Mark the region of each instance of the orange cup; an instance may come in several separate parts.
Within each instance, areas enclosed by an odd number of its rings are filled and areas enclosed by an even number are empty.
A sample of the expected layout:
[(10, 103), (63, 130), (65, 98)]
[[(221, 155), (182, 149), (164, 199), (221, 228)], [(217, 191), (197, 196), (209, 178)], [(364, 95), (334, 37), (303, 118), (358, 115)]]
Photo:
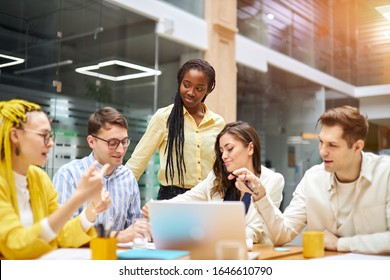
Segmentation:
[(303, 256), (306, 258), (314, 258), (323, 257), (324, 255), (324, 233), (320, 231), (305, 231), (307, 232), (303, 232), (302, 240), (303, 246)]
[(91, 255), (92, 260), (116, 260), (117, 258), (116, 249), (117, 251), (117, 239), (115, 238), (103, 238), (99, 237), (91, 240), (90, 245), (91, 253), (92, 257)]

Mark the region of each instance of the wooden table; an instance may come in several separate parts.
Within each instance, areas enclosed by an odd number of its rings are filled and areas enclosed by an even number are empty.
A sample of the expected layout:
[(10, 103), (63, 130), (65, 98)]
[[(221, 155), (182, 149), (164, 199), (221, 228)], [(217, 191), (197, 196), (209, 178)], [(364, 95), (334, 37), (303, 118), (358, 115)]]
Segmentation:
[[(254, 244), (252, 252), (259, 252), (260, 254), (257, 259), (260, 260), (307, 260), (308, 258), (303, 257), (303, 250), (302, 246), (288, 246), (288, 245), (280, 247), (266, 244)], [(329, 251), (325, 251), (325, 256), (329, 256), (341, 254), (343, 254), (339, 252)], [(285, 248), (289, 250), (287, 251), (280, 251), (274, 250), (277, 248)]]
[[(287, 246), (289, 245), (279, 247), (271, 245), (263, 244), (254, 244), (252, 251), (260, 253), (260, 255), (256, 258), (259, 260), (306, 260), (309, 258), (304, 258), (302, 254), (303, 250), (302, 246)], [(52, 251), (50, 254), (54, 256), (53, 259), (87, 259), (90, 257), (90, 253), (89, 248), (85, 247), (83, 248), (73, 248), (73, 250), (70, 248), (61, 249)], [(329, 251), (325, 251), (325, 256), (333, 256), (331, 255), (345, 254), (339, 252)], [(61, 251), (66, 253), (66, 257), (54, 257), (61, 252)], [(276, 248), (286, 248), (290, 251), (281, 252), (274, 249)], [(72, 258), (76, 255), (70, 254), (73, 251), (79, 254), (78, 255), (77, 258)], [(0, 259), (5, 259), (4, 256), (0, 256)], [(126, 250), (121, 248), (117, 248), (120, 250)]]

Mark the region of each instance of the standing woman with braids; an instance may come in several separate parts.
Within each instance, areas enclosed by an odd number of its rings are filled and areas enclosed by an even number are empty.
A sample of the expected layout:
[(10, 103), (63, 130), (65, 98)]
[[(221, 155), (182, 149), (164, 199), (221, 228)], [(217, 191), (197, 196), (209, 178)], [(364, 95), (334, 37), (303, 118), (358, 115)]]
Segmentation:
[[(251, 239), (255, 243), (265, 243), (272, 244), (263, 227), (262, 221), (252, 200), (252, 195), (249, 191), (248, 187), (245, 189), (240, 189), (236, 186), (240, 180), (245, 181), (245, 173), (241, 172), (239, 177), (235, 172), (240, 169), (247, 170), (258, 177), (266, 189), (271, 202), (278, 209), (283, 197), (284, 179), (283, 175), (265, 167), (261, 163), (261, 149), (260, 140), (255, 130), (248, 123), (241, 121), (237, 121), (226, 124), (222, 131), (218, 134), (214, 146), (215, 161), (212, 169), (205, 180), (195, 186), (189, 191), (170, 200), (174, 202), (181, 201), (242, 201), (245, 206), (245, 229), (247, 239)], [(148, 203), (142, 209), (144, 218), (153, 218), (149, 216)], [(229, 217), (222, 217), (228, 220)]]
[(157, 199), (161, 200), (172, 198), (187, 191), (204, 179), (212, 168), (214, 157), (213, 149), (216, 137), (223, 128), (225, 123), (222, 117), (208, 109), (204, 102), (208, 94), (212, 92), (215, 86), (215, 70), (207, 61), (200, 59), (191, 59), (182, 65), (177, 74), (178, 88), (174, 103), (157, 111), (152, 118), (144, 134), (126, 165), (134, 174), (138, 181), (146, 168), (148, 163), (154, 152), (158, 149), (160, 160), (160, 168), (158, 175), (160, 187)]
[[(103, 190), (102, 179), (108, 167), (104, 165), (100, 172), (95, 171), (96, 163), (83, 175), (73, 196), (62, 206), (58, 206), (58, 196), (48, 175), (39, 166), (45, 165), (49, 150), (54, 145), (50, 122), (47, 115), (42, 111), (39, 105), (19, 99), (0, 102), (0, 254), (9, 259), (27, 259), (36, 258), (58, 247), (79, 247), (88, 242), (97, 235), (93, 226), (98, 213), (105, 211), (111, 205), (111, 200)], [(85, 211), (75, 218), (71, 219), (72, 215), (84, 202), (89, 200), (93, 201), (88, 206)]]

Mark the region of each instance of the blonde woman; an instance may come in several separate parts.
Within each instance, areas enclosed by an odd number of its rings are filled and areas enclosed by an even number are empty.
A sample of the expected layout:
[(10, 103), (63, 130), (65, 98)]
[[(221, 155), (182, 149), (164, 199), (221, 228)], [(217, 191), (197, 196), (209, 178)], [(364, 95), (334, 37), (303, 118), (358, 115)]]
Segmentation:
[[(112, 202), (103, 190), (102, 178), (108, 166), (104, 166), (99, 172), (95, 171), (96, 163), (82, 177), (74, 194), (62, 207), (58, 205), (58, 196), (47, 173), (39, 167), (45, 165), (49, 150), (54, 145), (49, 118), (41, 109), (39, 105), (19, 99), (14, 99), (9, 101), (0, 102), (0, 254), (9, 259), (25, 259), (36, 258), (58, 247), (78, 247), (89, 242), (92, 237), (96, 236), (96, 232), (93, 226), (98, 213), (105, 211)], [(92, 201), (83, 213), (71, 220), (72, 214), (87, 200)]]

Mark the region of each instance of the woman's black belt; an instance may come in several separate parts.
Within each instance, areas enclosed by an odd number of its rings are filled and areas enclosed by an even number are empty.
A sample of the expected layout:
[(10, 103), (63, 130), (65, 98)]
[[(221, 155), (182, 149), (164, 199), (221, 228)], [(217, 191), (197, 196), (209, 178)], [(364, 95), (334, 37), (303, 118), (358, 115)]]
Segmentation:
[(161, 185), (159, 186), (164, 187), (171, 188), (169, 189), (173, 192), (172, 193), (176, 194), (176, 195), (185, 193), (186, 191), (191, 190), (186, 188), (173, 185), (167, 185), (169, 186)]

